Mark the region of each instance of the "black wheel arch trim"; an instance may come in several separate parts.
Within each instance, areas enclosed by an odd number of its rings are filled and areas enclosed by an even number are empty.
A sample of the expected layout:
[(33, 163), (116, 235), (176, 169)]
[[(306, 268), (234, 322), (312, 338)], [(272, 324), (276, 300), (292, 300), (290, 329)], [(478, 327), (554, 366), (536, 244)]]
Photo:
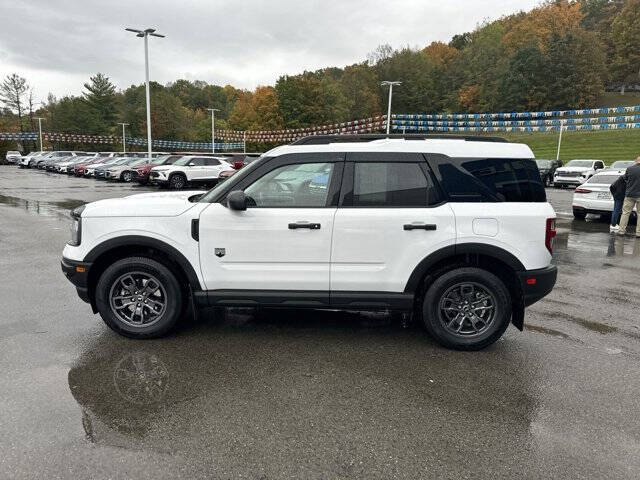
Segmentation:
[(201, 290), (201, 285), (195, 270), (191, 264), (183, 254), (174, 247), (160, 240), (150, 237), (131, 235), (117, 237), (104, 241), (93, 248), (85, 257), (83, 261), (89, 263), (93, 263), (102, 255), (116, 248), (125, 246), (153, 248), (166, 254), (169, 258), (177, 263), (183, 270), (193, 290)]
[(408, 280), (404, 290), (405, 293), (413, 293), (417, 291), (423, 278), (433, 266), (449, 257), (467, 254), (477, 254), (492, 257), (502, 262), (517, 272), (526, 270), (524, 265), (511, 253), (499, 247), (487, 244), (477, 243), (466, 243), (454, 245), (446, 246), (432, 253), (426, 257), (415, 267)]

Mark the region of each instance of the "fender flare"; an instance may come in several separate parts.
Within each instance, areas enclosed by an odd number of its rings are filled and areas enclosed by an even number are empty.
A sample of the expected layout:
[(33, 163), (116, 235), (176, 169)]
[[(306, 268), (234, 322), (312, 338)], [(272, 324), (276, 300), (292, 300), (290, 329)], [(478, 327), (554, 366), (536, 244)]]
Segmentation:
[(127, 235), (110, 239), (103, 242), (94, 247), (85, 257), (83, 261), (89, 263), (95, 262), (101, 255), (115, 248), (127, 246), (146, 247), (153, 248), (166, 254), (169, 258), (177, 263), (184, 272), (191, 286), (195, 290), (201, 290), (201, 285), (195, 270), (192, 265), (183, 254), (174, 247), (160, 240), (150, 237), (131, 235)]
[(524, 265), (511, 253), (499, 247), (492, 245), (480, 243), (463, 243), (465, 244), (452, 245), (442, 248), (432, 253), (426, 257), (415, 267), (408, 280), (404, 290), (405, 293), (415, 293), (424, 277), (434, 265), (447, 258), (459, 255), (470, 254), (480, 254), (485, 256), (492, 257), (504, 263), (515, 271), (521, 271), (525, 270)]

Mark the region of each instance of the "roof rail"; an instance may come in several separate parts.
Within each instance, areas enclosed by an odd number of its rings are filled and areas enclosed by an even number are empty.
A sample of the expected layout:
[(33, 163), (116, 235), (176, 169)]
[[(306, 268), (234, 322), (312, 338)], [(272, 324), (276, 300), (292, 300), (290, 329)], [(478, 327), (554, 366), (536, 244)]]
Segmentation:
[(301, 138), (291, 143), (291, 145), (316, 145), (334, 143), (353, 143), (368, 142), (383, 139), (423, 140), (427, 139), (451, 139), (468, 141), (491, 142), (499, 142), (504, 143), (508, 142), (505, 138), (499, 137), (464, 135), (419, 134), (351, 134), (343, 135), (312, 135)]

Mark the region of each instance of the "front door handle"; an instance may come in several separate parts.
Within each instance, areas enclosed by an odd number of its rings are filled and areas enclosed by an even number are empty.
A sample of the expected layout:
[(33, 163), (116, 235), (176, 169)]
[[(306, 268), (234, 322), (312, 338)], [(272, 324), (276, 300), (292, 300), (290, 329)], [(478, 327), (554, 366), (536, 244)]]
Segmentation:
[(416, 230), (420, 229), (430, 231), (435, 231), (437, 228), (437, 224), (432, 224), (414, 223), (412, 224), (404, 224), (403, 228), (405, 231)]
[(307, 229), (316, 230), (321, 228), (321, 225), (318, 223), (300, 222), (297, 222), (295, 223), (290, 223), (288, 224), (288, 228), (293, 230), (298, 229), (306, 228)]

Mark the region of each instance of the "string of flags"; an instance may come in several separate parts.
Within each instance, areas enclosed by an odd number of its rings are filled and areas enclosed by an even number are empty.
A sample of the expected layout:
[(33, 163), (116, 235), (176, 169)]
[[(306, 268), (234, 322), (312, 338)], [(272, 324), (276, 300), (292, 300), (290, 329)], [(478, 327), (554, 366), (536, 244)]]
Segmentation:
[[(391, 116), (391, 127), (392, 131), (411, 132), (557, 132), (562, 128), (567, 131), (640, 129), (640, 105), (582, 109), (533, 112), (517, 112), (458, 114), (395, 114)], [(287, 143), (309, 135), (350, 134), (375, 133), (383, 131), (387, 124), (386, 114), (346, 122), (301, 128), (263, 131), (216, 130), (216, 138), (223, 141), (214, 143), (217, 151), (242, 149), (248, 142)], [(122, 137), (116, 136), (93, 135), (43, 132), (43, 140), (71, 143), (90, 143), (113, 144), (122, 143)], [(152, 147), (171, 149), (198, 150), (211, 150), (211, 142), (191, 142), (157, 139), (152, 141)], [(38, 141), (37, 132), (0, 132), (0, 140), (26, 141)], [(126, 144), (134, 146), (147, 146), (146, 138), (134, 137), (126, 137)]]

